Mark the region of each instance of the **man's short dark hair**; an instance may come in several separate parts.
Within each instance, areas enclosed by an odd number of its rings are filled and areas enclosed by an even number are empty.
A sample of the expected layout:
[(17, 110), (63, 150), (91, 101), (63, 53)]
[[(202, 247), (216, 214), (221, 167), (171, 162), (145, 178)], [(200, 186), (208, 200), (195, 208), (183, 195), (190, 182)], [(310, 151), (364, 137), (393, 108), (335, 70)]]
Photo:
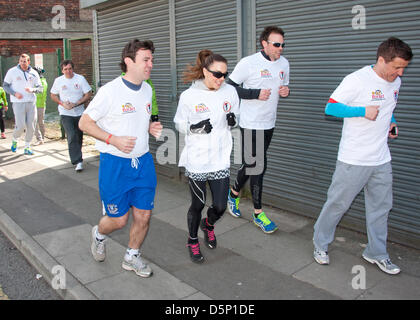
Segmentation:
[(387, 63), (398, 57), (407, 61), (411, 61), (413, 54), (410, 46), (401, 40), (395, 37), (390, 37), (379, 45), (377, 52), (377, 61), (380, 56), (384, 58), (385, 62)]
[(262, 45), (262, 41), (268, 41), (268, 39), (271, 33), (274, 33), (282, 35), (284, 38), (284, 31), (280, 28), (276, 26), (269, 26), (265, 27), (261, 34), (259, 40), (261, 45)]
[(150, 40), (141, 41), (137, 39), (134, 39), (127, 43), (122, 52), (120, 67), (123, 72), (127, 72), (127, 67), (124, 61), (125, 58), (127, 57), (134, 61), (135, 63), (135, 59), (137, 51), (141, 49), (142, 50), (150, 50), (153, 54), (155, 49), (153, 42)]
[(73, 70), (74, 68), (74, 64), (72, 60), (68, 59), (64, 60), (60, 63), (60, 68), (62, 71), (63, 67), (64, 67), (70, 64)]

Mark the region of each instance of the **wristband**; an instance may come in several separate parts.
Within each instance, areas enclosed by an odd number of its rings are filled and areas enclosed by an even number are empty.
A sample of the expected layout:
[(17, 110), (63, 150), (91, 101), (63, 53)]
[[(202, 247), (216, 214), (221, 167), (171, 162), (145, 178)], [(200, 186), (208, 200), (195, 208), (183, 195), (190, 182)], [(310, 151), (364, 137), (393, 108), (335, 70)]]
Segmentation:
[(106, 140), (107, 141), (105, 141), (107, 145), (109, 145), (109, 141), (112, 136), (112, 134), (110, 134)]

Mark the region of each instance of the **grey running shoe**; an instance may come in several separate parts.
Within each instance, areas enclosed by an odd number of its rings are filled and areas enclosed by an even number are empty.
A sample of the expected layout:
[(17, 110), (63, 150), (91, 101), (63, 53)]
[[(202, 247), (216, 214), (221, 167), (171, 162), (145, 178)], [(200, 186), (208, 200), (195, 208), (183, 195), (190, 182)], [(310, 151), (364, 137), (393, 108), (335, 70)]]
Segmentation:
[(145, 278), (150, 277), (153, 273), (153, 272), (149, 265), (146, 264), (141, 258), (139, 253), (138, 255), (134, 255), (131, 260), (126, 260), (128, 259), (124, 258), (122, 264), (122, 268), (128, 271), (134, 271), (138, 276), (145, 277)]
[(105, 240), (101, 240), (101, 241), (96, 238), (96, 232), (98, 228), (98, 226), (97, 225), (92, 228), (91, 235), (91, 241), (92, 239), (91, 246), (91, 250), (93, 257), (96, 261), (101, 262), (105, 260), (106, 253)]
[(364, 255), (361, 256), (364, 258), (364, 259), (372, 264), (376, 264), (383, 272), (394, 275), (400, 273), (401, 270), (400, 269), (397, 265), (393, 264), (389, 258), (385, 259), (378, 261), (380, 260), (370, 258)]
[(322, 265), (328, 265), (329, 263), (329, 256), (327, 251), (318, 250), (316, 247), (314, 250), (313, 256), (316, 262)]

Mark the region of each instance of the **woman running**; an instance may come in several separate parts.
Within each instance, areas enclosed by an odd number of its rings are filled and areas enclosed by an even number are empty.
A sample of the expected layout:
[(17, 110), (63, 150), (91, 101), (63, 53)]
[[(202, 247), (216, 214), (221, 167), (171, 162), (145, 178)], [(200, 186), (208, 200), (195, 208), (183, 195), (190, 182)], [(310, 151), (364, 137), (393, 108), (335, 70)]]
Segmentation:
[[(191, 205), (188, 211), (187, 220), (189, 235), (187, 246), (192, 261), (200, 263), (204, 260), (198, 240), (198, 228), (200, 227), (204, 233), (205, 244), (211, 249), (216, 248), (217, 244), (214, 232), (214, 225), (222, 216), (226, 208), (229, 187), (230, 165), (230, 156), (232, 148), (232, 138), (230, 130), (236, 123), (236, 116), (239, 112), (239, 98), (234, 87), (223, 82), (228, 75), (227, 68), (227, 61), (223, 56), (216, 54), (209, 50), (201, 50), (198, 54), (194, 65), (189, 65), (184, 73), (183, 79), (185, 83), (192, 82), (191, 86), (181, 94), (174, 121), (178, 130), (185, 135), (185, 146), (181, 154), (179, 162), (179, 167), (185, 167), (185, 174), (188, 178), (191, 194)], [(206, 182), (209, 183), (213, 201), (207, 212), (207, 218), (201, 219), (201, 214), (206, 202)]]

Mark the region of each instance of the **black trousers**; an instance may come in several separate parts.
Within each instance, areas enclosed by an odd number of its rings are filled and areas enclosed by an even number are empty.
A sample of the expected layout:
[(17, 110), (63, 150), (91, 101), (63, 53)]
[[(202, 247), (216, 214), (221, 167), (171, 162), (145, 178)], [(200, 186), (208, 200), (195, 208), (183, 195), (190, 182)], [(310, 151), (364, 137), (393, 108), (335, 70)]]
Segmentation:
[(248, 180), (250, 178), (250, 187), (252, 195), (253, 203), (255, 209), (262, 209), (261, 200), (263, 185), (263, 179), (267, 166), (267, 151), (272, 139), (274, 128), (266, 130), (254, 130), (241, 128), (242, 148), (242, 164), (238, 172), (237, 177), (233, 186), (234, 191), (239, 192)]
[(198, 181), (189, 179), (189, 184), (191, 195), (191, 205), (188, 211), (187, 219), (189, 234), (190, 238), (194, 239), (198, 237), (198, 230), (201, 219), (201, 214), (206, 202), (206, 181), (209, 184), (212, 196), (212, 204), (207, 211), (207, 217), (209, 225), (214, 225), (222, 216), (226, 209), (229, 186), (229, 177), (221, 179), (204, 181)]
[(0, 110), (0, 130), (2, 133), (5, 132), (5, 127), (4, 118), (3, 120), (4, 116), (4, 108), (3, 106)]
[(83, 161), (82, 154), (83, 132), (79, 128), (78, 124), (81, 116), (75, 117), (62, 115), (61, 118), (62, 124), (66, 133), (68, 145), (70, 159), (72, 164), (74, 165), (78, 163)]

